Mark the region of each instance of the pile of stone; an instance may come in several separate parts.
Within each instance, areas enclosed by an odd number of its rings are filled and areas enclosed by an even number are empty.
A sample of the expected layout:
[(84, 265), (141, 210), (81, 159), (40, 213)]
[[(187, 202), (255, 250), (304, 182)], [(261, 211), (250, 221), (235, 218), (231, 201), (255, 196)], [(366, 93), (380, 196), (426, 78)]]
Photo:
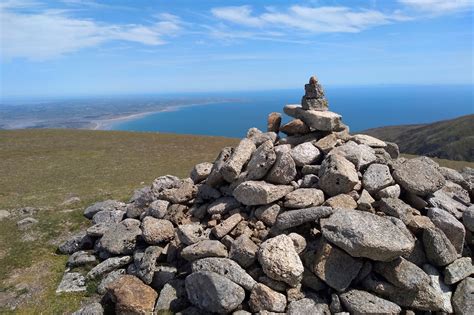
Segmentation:
[[(474, 173), (467, 170), (464, 175), (424, 157), (407, 160), (399, 157), (398, 146), (366, 135), (351, 135), (338, 114), (329, 111), (322, 87), (314, 76), (306, 86), (301, 105), (285, 105), (284, 112), (295, 119), (282, 126), (280, 113), (269, 114), (267, 132), (252, 128), (235, 148), (224, 148), (213, 163), (202, 163), (194, 166), (189, 178), (181, 179), (170, 175), (157, 178), (150, 186), (136, 191), (129, 203), (108, 200), (88, 207), (83, 214), (93, 222), (91, 226), (60, 246), (59, 252), (70, 254), (62, 288), (83, 290), (88, 281), (98, 283), (97, 291), (104, 296), (101, 302), (87, 305), (76, 314), (101, 314), (103, 305), (112, 305), (118, 314), (148, 314), (165, 310), (183, 314), (231, 313), (289, 314), (400, 313), (413, 314), (418, 311), (474, 314), (474, 284), (472, 259), (474, 223), (473, 189)], [(85, 275), (73, 269), (84, 265), (92, 267)]]

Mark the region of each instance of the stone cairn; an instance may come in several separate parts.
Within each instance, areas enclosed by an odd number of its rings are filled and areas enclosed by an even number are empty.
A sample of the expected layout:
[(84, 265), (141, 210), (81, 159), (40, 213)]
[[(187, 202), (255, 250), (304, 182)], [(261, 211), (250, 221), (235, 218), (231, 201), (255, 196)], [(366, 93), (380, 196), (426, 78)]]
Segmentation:
[[(118, 314), (157, 314), (165, 310), (183, 314), (229, 313), (233, 314), (270, 313), (304, 314), (397, 313), (413, 314), (419, 311), (466, 314), (474, 314), (474, 284), (472, 259), (474, 220), (473, 192), (474, 174), (466, 178), (453, 169), (441, 167), (431, 159), (423, 157), (408, 160), (399, 157), (398, 146), (363, 134), (351, 135), (338, 114), (330, 111), (321, 86), (314, 76), (306, 86), (301, 105), (286, 105), (283, 111), (294, 119), (281, 127), (281, 113), (269, 114), (267, 133), (253, 127), (235, 148), (225, 147), (213, 163), (200, 163), (193, 168), (189, 178), (182, 179), (169, 175), (156, 178), (151, 186), (136, 191), (128, 204), (110, 200), (89, 206), (84, 213), (93, 225), (59, 246), (60, 253), (70, 254), (65, 275), (57, 291), (83, 291), (87, 282), (96, 283), (98, 293), (105, 294), (101, 302), (85, 306), (75, 314), (102, 314), (104, 304), (113, 307)], [(84, 265), (94, 266), (85, 274), (73, 269)]]

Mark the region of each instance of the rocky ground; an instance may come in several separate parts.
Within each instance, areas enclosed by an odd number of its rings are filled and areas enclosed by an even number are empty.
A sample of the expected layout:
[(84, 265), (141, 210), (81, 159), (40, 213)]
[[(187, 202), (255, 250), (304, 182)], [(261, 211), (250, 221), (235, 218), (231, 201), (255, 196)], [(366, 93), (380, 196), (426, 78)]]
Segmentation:
[(474, 222), (474, 171), (466, 168), (462, 173), (443, 167), (425, 157), (408, 160), (399, 157), (397, 145), (364, 135), (350, 135), (339, 114), (330, 112), (322, 88), (315, 78), (311, 78), (301, 105), (287, 105), (283, 111), (296, 119), (281, 127), (281, 114), (269, 114), (267, 132), (251, 129), (235, 148), (225, 147), (214, 162), (195, 165), (188, 178), (181, 179), (170, 175), (157, 178), (150, 186), (136, 191), (128, 203), (109, 200), (89, 206), (83, 214), (92, 221), (90, 227), (62, 243), (57, 250), (69, 256), (66, 270), (57, 292), (83, 291), (89, 283), (95, 283), (97, 292), (104, 295), (99, 303), (88, 303), (74, 314), (101, 314), (108, 309), (120, 314), (147, 314), (168, 311), (184, 314), (230, 313), (237, 314), (260, 313), (314, 314), (347, 313), (412, 313), (420, 311), (466, 314), (474, 313), (474, 283), (472, 258)]

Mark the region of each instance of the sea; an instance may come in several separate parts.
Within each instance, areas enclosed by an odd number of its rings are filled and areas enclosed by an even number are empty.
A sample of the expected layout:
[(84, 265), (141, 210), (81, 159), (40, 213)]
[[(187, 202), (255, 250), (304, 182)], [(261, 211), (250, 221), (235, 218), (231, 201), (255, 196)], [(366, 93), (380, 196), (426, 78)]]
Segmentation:
[[(460, 116), (474, 113), (474, 86), (470, 85), (457, 86), (365, 86), (351, 87), (339, 86), (327, 87), (325, 91), (330, 110), (342, 115), (344, 123), (350, 127), (351, 132), (358, 132), (366, 129), (383, 126), (427, 123), (454, 118)], [(166, 111), (154, 113), (135, 119), (120, 122), (110, 125), (108, 129), (147, 132), (159, 132), (216, 136), (235, 137), (244, 137), (249, 127), (256, 127), (262, 130), (266, 130), (266, 117), (271, 112), (282, 112), (285, 104), (299, 104), (304, 90), (289, 90), (217, 93), (208, 95), (234, 100), (226, 102), (179, 107)], [(284, 121), (288, 121), (292, 118), (284, 116)]]

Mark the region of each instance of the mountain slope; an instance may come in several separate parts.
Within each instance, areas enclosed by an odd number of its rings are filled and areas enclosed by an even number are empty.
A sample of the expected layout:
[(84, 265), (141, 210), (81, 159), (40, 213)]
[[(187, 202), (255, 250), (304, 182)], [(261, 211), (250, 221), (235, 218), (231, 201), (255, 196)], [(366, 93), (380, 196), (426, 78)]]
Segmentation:
[(360, 133), (362, 133), (377, 137), (386, 141), (395, 142), (399, 145), (401, 152), (405, 153), (435, 157), (446, 159), (455, 160), (474, 161), (474, 115), (468, 115), (449, 120), (441, 121), (429, 124), (391, 126), (369, 129)]

